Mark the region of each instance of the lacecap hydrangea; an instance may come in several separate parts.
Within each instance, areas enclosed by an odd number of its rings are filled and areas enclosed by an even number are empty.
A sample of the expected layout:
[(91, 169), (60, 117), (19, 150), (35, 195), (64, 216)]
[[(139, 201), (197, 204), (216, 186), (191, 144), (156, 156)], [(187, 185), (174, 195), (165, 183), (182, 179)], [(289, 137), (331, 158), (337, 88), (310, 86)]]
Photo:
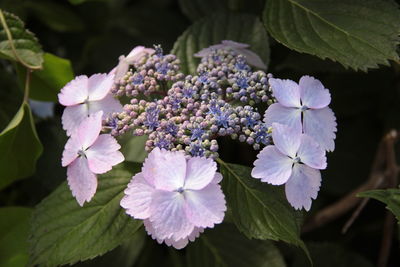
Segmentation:
[[(117, 140), (121, 135), (146, 136), (145, 150), (149, 152), (141, 171), (133, 176), (120, 203), (128, 215), (143, 220), (146, 231), (157, 241), (179, 249), (184, 247), (206, 229), (222, 222), (227, 208), (224, 194), (219, 184), (223, 178), (214, 159), (219, 158), (217, 137), (225, 136), (248, 144), (252, 149), (260, 150), (252, 172), (252, 178), (275, 185), (285, 185), (286, 198), (294, 208), (309, 210), (313, 199), (317, 197), (321, 182), (320, 170), (326, 168), (326, 151), (333, 151), (336, 128), (336, 117), (328, 106), (331, 100), (329, 92), (318, 79), (304, 75), (299, 82), (275, 78), (272, 74), (264, 72), (266, 66), (260, 57), (248, 45), (225, 39), (220, 43), (204, 49), (193, 55), (201, 58), (195, 75), (185, 75), (180, 70), (180, 61), (175, 55), (165, 54), (160, 46), (152, 48), (136, 47), (126, 56), (120, 56), (118, 65), (107, 74), (82, 75), (77, 77), (66, 85), (59, 94), (59, 102), (65, 107), (61, 122), (69, 137), (63, 154), (62, 165), (68, 168), (67, 173), (68, 184), (79, 205), (90, 202), (95, 194), (97, 186), (97, 174), (105, 173), (124, 160)], [(257, 107), (261, 103), (267, 106), (265, 114), (259, 113)]]

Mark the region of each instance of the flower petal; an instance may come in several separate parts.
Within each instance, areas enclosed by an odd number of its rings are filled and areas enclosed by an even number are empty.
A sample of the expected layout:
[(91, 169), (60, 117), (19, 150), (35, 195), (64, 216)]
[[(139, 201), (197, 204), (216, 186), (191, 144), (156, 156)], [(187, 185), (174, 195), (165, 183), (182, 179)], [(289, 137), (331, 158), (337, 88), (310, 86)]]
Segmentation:
[(285, 107), (278, 103), (275, 103), (268, 107), (268, 108), (265, 113), (264, 117), (264, 121), (267, 125), (269, 128), (274, 122), (286, 125), (291, 128), (297, 129), (299, 131), (303, 130), (302, 129), (301, 118), (301, 110), (297, 108), (289, 108)]
[(187, 189), (199, 190), (207, 186), (213, 179), (215, 175), (217, 168), (216, 162), (209, 158), (201, 157), (192, 157), (187, 161), (186, 174), (184, 188)]
[(328, 151), (333, 151), (335, 147), (334, 138), (335, 140), (336, 135), (335, 133), (337, 129), (336, 127), (337, 125), (335, 115), (329, 107), (325, 107), (327, 108), (312, 110), (312, 109), (304, 111), (303, 118), (303, 125), (304, 133), (308, 135), (314, 139), (322, 148)]
[(105, 118), (114, 112), (121, 112), (123, 108), (119, 101), (112, 96), (111, 94), (107, 94), (102, 100), (89, 102), (89, 113), (91, 114), (95, 113), (99, 111), (103, 111), (104, 115)]
[(154, 186), (154, 180), (155, 174), (156, 176), (155, 170), (157, 167), (157, 159), (162, 157), (161, 153), (162, 153), (160, 149), (156, 147), (149, 153), (143, 164), (142, 168), (142, 172), (144, 177), (147, 181), (150, 184)]
[(321, 183), (321, 176), (320, 171), (307, 166), (303, 164), (296, 164), (293, 168), (293, 172), (285, 187), (286, 196), (290, 204), (296, 209), (300, 209), (304, 206), (304, 209), (308, 211), (311, 207), (312, 199), (316, 199)]
[(58, 95), (59, 103), (65, 106), (70, 106), (82, 103), (88, 98), (88, 77), (85, 75), (80, 75), (82, 76), (78, 76), (74, 79), (68, 83), (62, 88), (60, 93)]
[(185, 210), (188, 218), (191, 223), (198, 227), (211, 227), (222, 222), (225, 214), (226, 208), (226, 204), (224, 195), (219, 185), (215, 184), (210, 184), (204, 188), (200, 190), (185, 190), (184, 194), (186, 202)]
[(301, 162), (313, 168), (318, 169), (325, 169), (327, 165), (326, 161), (325, 150), (318, 145), (310, 136), (303, 134), (302, 135), (301, 140), (301, 144), (298, 151), (298, 157), (300, 157)]
[(89, 202), (95, 194), (97, 187), (97, 178), (95, 174), (91, 172), (88, 166), (87, 161), (84, 157), (79, 157), (68, 166), (67, 171), (67, 178), (68, 184), (72, 192), (72, 194), (77, 200), (80, 206), (83, 206), (84, 202)]
[(69, 106), (65, 108), (62, 117), (62, 121), (63, 129), (66, 130), (68, 136), (72, 135), (77, 129), (82, 122), (82, 121), (88, 117), (88, 109), (86, 104), (77, 104), (79, 105)]
[(240, 49), (244, 49), (250, 47), (250, 45), (249, 44), (241, 43), (230, 40), (222, 40), (221, 44), (227, 47), (235, 48)]
[(299, 82), (300, 93), (302, 104), (310, 108), (316, 109), (320, 109), (328, 106), (331, 101), (331, 96), (328, 89), (325, 88), (320, 81), (310, 76), (302, 76)]
[(72, 163), (78, 156), (78, 152), (81, 148), (81, 145), (78, 138), (76, 136), (72, 136), (74, 137), (69, 138), (65, 146), (62, 156), (62, 166), (65, 167)]
[(184, 155), (182, 151), (177, 152), (173, 152), (164, 150), (160, 150), (160, 153), (156, 154), (154, 170), (153, 169), (154, 177), (154, 184), (156, 189), (166, 190), (171, 191), (176, 190), (184, 186), (184, 181), (186, 174), (186, 160)]
[(293, 160), (288, 157), (280, 152), (275, 146), (271, 145), (265, 147), (257, 156), (258, 159), (254, 161), (254, 167), (251, 172), (252, 177), (261, 179), (261, 181), (269, 183), (275, 185), (280, 185), (285, 183), (289, 178), (292, 172), (292, 168)]
[(289, 156), (293, 158), (295, 158), (298, 150), (301, 143), (301, 136), (302, 136), (301, 132), (297, 129), (288, 127), (288, 126), (277, 123), (273, 123), (272, 126), (273, 127), (272, 134), (273, 141), (276, 147), (284, 154)]
[(126, 209), (126, 213), (136, 219), (146, 219), (150, 217), (150, 206), (154, 189), (144, 178), (142, 173), (137, 173), (132, 179), (128, 185), (124, 192), (125, 194), (120, 203), (121, 206)]
[(103, 113), (104, 112), (100, 111), (98, 112), (89, 116), (89, 117), (85, 118), (79, 126), (76, 132), (78, 138), (80, 143), (81, 143), (82, 149), (86, 150), (89, 147), (95, 142), (99, 135), (102, 128), (102, 117)]
[(245, 56), (246, 60), (247, 63), (259, 69), (263, 69), (264, 70), (266, 69), (266, 65), (258, 55), (252, 51), (247, 49), (235, 49), (235, 50), (237, 53), (242, 55)]
[(114, 74), (95, 74), (89, 77), (88, 87), (89, 101), (97, 101), (103, 99), (109, 92), (114, 82)]
[(222, 181), (223, 177), (221, 173), (217, 172), (216, 172), (212, 181), (211, 182), (211, 183), (218, 184)]
[(152, 201), (150, 207), (150, 215), (149, 219), (154, 228), (157, 239), (164, 239), (171, 238), (176, 241), (186, 237), (194, 230), (194, 226), (188, 219), (185, 212), (185, 200), (183, 194), (176, 192), (172, 192), (160, 190), (155, 190), (152, 196)]
[(272, 89), (274, 97), (277, 99), (280, 104), (286, 107), (297, 107), (297, 108), (301, 107), (300, 100), (300, 92), (298, 84), (294, 81), (285, 79), (285, 80), (273, 78), (269, 78), (269, 83)]
[(85, 153), (88, 160), (89, 167), (91, 171), (97, 174), (104, 173), (112, 169), (113, 166), (118, 164), (124, 161), (124, 157), (122, 153), (118, 151), (121, 147), (118, 143), (115, 138), (108, 134), (101, 134), (89, 149)]

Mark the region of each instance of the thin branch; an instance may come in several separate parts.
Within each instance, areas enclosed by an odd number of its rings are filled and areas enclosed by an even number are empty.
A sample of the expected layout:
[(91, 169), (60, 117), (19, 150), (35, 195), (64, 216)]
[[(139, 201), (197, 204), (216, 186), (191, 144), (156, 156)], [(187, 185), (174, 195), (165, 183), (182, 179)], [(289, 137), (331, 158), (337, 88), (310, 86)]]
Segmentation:
[(29, 99), (30, 83), (31, 71), (32, 70), (28, 69), (27, 68), (26, 73), (25, 87), (24, 92), (24, 102), (26, 102), (27, 103)]

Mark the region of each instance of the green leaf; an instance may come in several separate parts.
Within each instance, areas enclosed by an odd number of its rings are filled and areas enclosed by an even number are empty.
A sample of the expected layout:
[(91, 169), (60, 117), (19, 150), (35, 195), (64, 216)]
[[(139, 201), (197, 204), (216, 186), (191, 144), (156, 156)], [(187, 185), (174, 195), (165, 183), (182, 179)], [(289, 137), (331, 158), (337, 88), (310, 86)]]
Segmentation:
[(0, 133), (0, 154), (5, 155), (0, 162), (0, 190), (14, 181), (32, 175), (35, 171), (36, 162), (43, 150), (42, 146), (36, 132), (32, 115), (28, 104), (24, 103), (20, 108), (6, 128)]
[(117, 166), (111, 171), (103, 175), (98, 176), (99, 183), (96, 194), (90, 202), (81, 207), (77, 203), (66, 182), (61, 185), (34, 209), (30, 239), (31, 241), (31, 256), (30, 265), (53, 266), (71, 264), (101, 255), (113, 249), (125, 241), (131, 238), (142, 225), (141, 221), (134, 220), (126, 214), (124, 209), (120, 207), (120, 201), (123, 196), (123, 192), (133, 175), (140, 170), (139, 164), (129, 163), (124, 163)]
[(24, 267), (28, 262), (29, 255), (28, 252), (28, 241), (27, 243), (29, 228), (29, 220), (33, 209), (22, 207), (4, 207), (0, 209), (0, 267)]
[(201, 267), (205, 266), (210, 267), (240, 267), (244, 266), (261, 267), (281, 267), (286, 266), (282, 257), (278, 249), (269, 241), (251, 240), (240, 234), (234, 226), (230, 224), (222, 224), (213, 229), (205, 231), (198, 240), (188, 246), (187, 253), (187, 267)]
[(227, 7), (228, 1), (226, 0), (221, 0), (217, 1), (211, 0), (179, 0), (179, 4), (182, 11), (190, 20), (194, 21), (203, 17), (210, 14), (210, 12), (224, 12), (228, 11), (228, 5)]
[[(38, 41), (34, 34), (29, 31), (25, 29), (24, 23), (16, 16), (7, 12), (3, 12), (5, 20), (11, 34), (13, 40), (12, 42), (16, 50), (17, 55), (25, 62), (35, 67), (40, 67), (43, 62), (43, 52), (41, 46)], [(4, 27), (0, 23), (0, 57), (3, 58), (19, 62), (18, 58), (16, 58), (14, 54), (6, 33)]]
[(31, 12), (33, 16), (44, 24), (51, 29), (58, 32), (79, 32), (84, 30), (85, 25), (81, 17), (76, 14), (68, 5), (64, 5), (53, 1), (41, 1), (40, 4), (33, 2), (26, 2), (26, 6)]
[(280, 240), (299, 246), (307, 253), (307, 250), (303, 242), (300, 238), (300, 226), (298, 223), (298, 216), (294, 210), (288, 204), (281, 190), (275, 186), (269, 185), (251, 177), (251, 168), (239, 165), (226, 163), (221, 160), (217, 160), (220, 164), (220, 170), (224, 178), (222, 184), (227, 200), (228, 205), (231, 209), (234, 222), (240, 231), (244, 233), (248, 238)]
[[(43, 70), (34, 71), (31, 78), (29, 98), (36, 100), (43, 101), (50, 101), (57, 102), (57, 95), (60, 91), (62, 87), (74, 78), (74, 73), (72, 69), (71, 62), (68, 60), (54, 55), (49, 53), (45, 53), (44, 56)], [(25, 79), (26, 70), (21, 67), (20, 66), (19, 71), (21, 81), (24, 81)]]
[(400, 189), (396, 188), (397, 189), (391, 188), (393, 189), (377, 190), (373, 190), (362, 192), (357, 194), (358, 197), (363, 197), (372, 198), (380, 201), (386, 204), (387, 206), (386, 208), (390, 210), (396, 217), (399, 223), (400, 223)]
[(0, 131), (6, 127), (13, 117), (18, 110), (21, 102), (22, 102), (23, 96), (22, 90), (18, 89), (18, 84), (13, 74), (5, 69), (0, 69), (0, 127)]
[(346, 67), (350, 67), (356, 70), (360, 69), (365, 71), (369, 68), (377, 68), (379, 64), (388, 65), (388, 59), (397, 60), (396, 48), (399, 43), (400, 21), (400, 12), (398, 6), (394, 1), (370, 0), (316, 0), (312, 1), (304, 0), (268, 0), (263, 13), (263, 18), (266, 28), (275, 39), (288, 47), (297, 51), (315, 55), (323, 59), (328, 58), (341, 63)]
[(145, 144), (148, 139), (148, 136), (134, 136), (124, 135), (119, 141), (121, 145), (121, 151), (123, 154), (126, 160), (129, 161), (141, 163), (144, 161), (148, 154), (145, 149)]
[(175, 43), (171, 53), (176, 55), (181, 61), (181, 72), (194, 74), (199, 62), (199, 58), (194, 58), (193, 54), (211, 45), (219, 43), (223, 40), (231, 40), (243, 43), (249, 44), (251, 50), (258, 54), (265, 63), (269, 64), (269, 53), (270, 53), (267, 34), (263, 26), (258, 17), (252, 15), (238, 14), (215, 14), (215, 15), (199, 20), (189, 27), (178, 39)]

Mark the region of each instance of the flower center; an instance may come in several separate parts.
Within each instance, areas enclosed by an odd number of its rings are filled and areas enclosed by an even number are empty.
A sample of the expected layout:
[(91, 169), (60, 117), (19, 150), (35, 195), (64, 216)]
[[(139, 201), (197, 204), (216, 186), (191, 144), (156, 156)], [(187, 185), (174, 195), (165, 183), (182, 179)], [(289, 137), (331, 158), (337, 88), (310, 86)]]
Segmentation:
[(300, 162), (301, 161), (300, 157), (296, 156), (293, 160), (293, 161), (295, 164)]
[(82, 157), (85, 157), (86, 159), (86, 155), (84, 150), (80, 149), (79, 151), (78, 149), (78, 155)]
[(176, 190), (177, 192), (182, 194), (184, 191), (183, 187), (181, 187)]
[(300, 110), (303, 112), (309, 109), (306, 105), (304, 105), (300, 107)]

